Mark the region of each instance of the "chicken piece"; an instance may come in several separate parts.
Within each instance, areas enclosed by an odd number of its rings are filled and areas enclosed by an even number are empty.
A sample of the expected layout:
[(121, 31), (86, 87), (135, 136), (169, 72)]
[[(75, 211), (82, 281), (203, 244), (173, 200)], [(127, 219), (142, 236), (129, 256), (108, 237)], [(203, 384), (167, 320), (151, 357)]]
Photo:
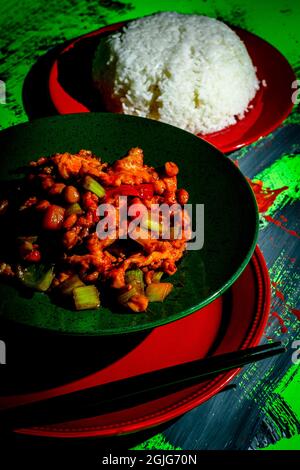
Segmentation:
[(98, 256), (101, 255), (102, 251), (109, 246), (115, 242), (115, 239), (108, 238), (104, 239), (99, 239), (97, 235), (97, 233), (92, 233), (94, 234), (91, 234), (87, 241), (87, 248), (90, 253)]
[(62, 154), (57, 154), (51, 158), (53, 162), (54, 162), (58, 169), (59, 174), (63, 179), (67, 179), (73, 176), (77, 176), (79, 174), (83, 175), (89, 174), (94, 176), (98, 176), (102, 173), (102, 169), (107, 165), (102, 164), (100, 159), (93, 156), (90, 152), (85, 151), (81, 151), (77, 154), (71, 154), (67, 152)]
[(143, 153), (141, 149), (137, 148), (132, 148), (129, 152), (127, 156), (116, 161), (106, 172), (102, 172), (99, 178), (101, 182), (109, 186), (119, 186), (122, 184), (138, 185), (138, 184), (154, 182), (159, 178), (153, 167), (149, 167), (143, 164)]
[(100, 273), (104, 273), (112, 269), (112, 265), (114, 257), (107, 252), (102, 252), (102, 255), (100, 256), (88, 254), (84, 255), (72, 255), (65, 260), (71, 265), (75, 265), (79, 266), (80, 274), (88, 273), (86, 272), (91, 271), (96, 271)]
[(130, 172), (142, 169), (143, 167), (143, 152), (140, 148), (136, 147), (138, 148), (132, 148), (129, 152), (127, 156), (123, 158), (116, 161), (113, 165), (113, 169), (115, 172), (122, 171), (128, 171)]

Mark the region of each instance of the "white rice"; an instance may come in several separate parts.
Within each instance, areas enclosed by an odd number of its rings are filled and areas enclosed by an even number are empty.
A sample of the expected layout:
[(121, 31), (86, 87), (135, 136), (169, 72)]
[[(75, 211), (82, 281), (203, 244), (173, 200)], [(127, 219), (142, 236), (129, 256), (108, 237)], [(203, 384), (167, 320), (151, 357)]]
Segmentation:
[(133, 21), (122, 31), (111, 35), (101, 41), (96, 52), (93, 67), (93, 79), (101, 93), (108, 110), (160, 120), (182, 128), (194, 133), (212, 133), (235, 123), (239, 119), (243, 118), (250, 102), (259, 88), (259, 84), (254, 67), (244, 44), (228, 26), (218, 20), (203, 16), (178, 14), (171, 12), (164, 12)]

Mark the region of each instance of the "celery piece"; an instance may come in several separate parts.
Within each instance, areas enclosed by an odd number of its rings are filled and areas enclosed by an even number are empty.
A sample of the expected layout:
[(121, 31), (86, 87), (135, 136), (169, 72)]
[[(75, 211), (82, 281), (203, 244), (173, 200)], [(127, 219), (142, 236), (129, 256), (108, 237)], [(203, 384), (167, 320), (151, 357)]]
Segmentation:
[(145, 295), (141, 294), (134, 296), (129, 300), (127, 305), (132, 311), (136, 312), (136, 313), (145, 311), (147, 309), (149, 301), (148, 299)]
[(85, 176), (84, 180), (83, 181), (83, 186), (85, 189), (90, 191), (97, 195), (97, 196), (101, 198), (105, 196), (105, 190), (102, 185), (93, 178), (90, 176)]
[(130, 298), (139, 293), (137, 288), (136, 287), (132, 287), (131, 289), (124, 292), (118, 296), (118, 301), (121, 305), (126, 306), (127, 306), (127, 304), (130, 299)]
[(63, 282), (62, 283), (59, 287), (62, 294), (66, 295), (70, 295), (72, 294), (74, 289), (78, 287), (82, 287), (85, 286), (85, 285), (79, 277), (79, 276), (75, 274), (76, 275), (71, 276)]
[(48, 270), (44, 277), (41, 278), (37, 285), (37, 290), (44, 292), (48, 290), (51, 285), (54, 278), (54, 271), (53, 273), (54, 268), (53, 268), (49, 270)]
[(78, 215), (83, 213), (83, 211), (81, 207), (78, 203), (74, 203), (67, 207), (65, 214), (66, 216), (67, 217), (74, 214)]
[(162, 231), (162, 224), (159, 222), (155, 220), (153, 220), (147, 215), (146, 217), (142, 219), (141, 224), (142, 227), (150, 230), (153, 232), (157, 232), (159, 235)]
[(146, 295), (150, 302), (162, 302), (170, 293), (173, 287), (174, 286), (170, 283), (153, 283), (149, 285), (148, 285), (146, 289)]
[(125, 276), (125, 278), (126, 284), (136, 288), (139, 293), (143, 293), (145, 285), (144, 287), (143, 272), (139, 269), (133, 269), (135, 270), (130, 270), (126, 271)]
[(49, 268), (41, 264), (33, 264), (25, 268), (20, 265), (17, 268), (17, 275), (20, 281), (27, 287), (43, 292), (47, 291), (51, 285), (54, 278), (54, 267)]
[(152, 282), (155, 283), (159, 283), (163, 274), (163, 272), (161, 271), (157, 271), (155, 272), (154, 273), (152, 278)]
[(100, 306), (100, 302), (99, 293), (96, 287), (92, 285), (87, 286), (77, 287), (73, 289), (73, 296), (76, 310), (81, 310), (97, 308)]

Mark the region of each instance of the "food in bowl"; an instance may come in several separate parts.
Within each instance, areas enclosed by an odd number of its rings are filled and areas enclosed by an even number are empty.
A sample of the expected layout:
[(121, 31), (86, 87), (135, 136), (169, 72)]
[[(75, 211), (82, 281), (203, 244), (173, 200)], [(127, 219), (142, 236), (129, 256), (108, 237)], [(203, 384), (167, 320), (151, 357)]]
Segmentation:
[(259, 88), (259, 83), (254, 66), (245, 46), (236, 33), (228, 26), (222, 22), (205, 16), (180, 14), (172, 12), (164, 12), (129, 22), (122, 30), (101, 39), (95, 54), (93, 66), (93, 80), (101, 95), (107, 111), (134, 115), (159, 120), (177, 126), (193, 133), (209, 134), (223, 129), (234, 124), (245, 116)]
[[(132, 148), (127, 155), (111, 164), (106, 163), (86, 149), (75, 154), (59, 153), (49, 157), (42, 157), (30, 163), (27, 169), (27, 176), (9, 196), (0, 202), (0, 217), (9, 239), (6, 257), (0, 264), (0, 272), (3, 277), (19, 281), (25, 287), (47, 293), (62, 299), (72, 299), (77, 311), (100, 306), (100, 290), (107, 292), (107, 296), (117, 300), (118, 304), (135, 312), (145, 311), (151, 301), (163, 301), (172, 290), (172, 283), (160, 281), (164, 274), (171, 275), (176, 272), (178, 262), (184, 254), (191, 232), (190, 220), (184, 209), (189, 197), (188, 191), (177, 187), (178, 166), (169, 160), (159, 169), (144, 164), (143, 151), (139, 148)], [(152, 207), (164, 206), (165, 212), (157, 212), (157, 218), (153, 216)], [(168, 216), (169, 226), (165, 223)]]

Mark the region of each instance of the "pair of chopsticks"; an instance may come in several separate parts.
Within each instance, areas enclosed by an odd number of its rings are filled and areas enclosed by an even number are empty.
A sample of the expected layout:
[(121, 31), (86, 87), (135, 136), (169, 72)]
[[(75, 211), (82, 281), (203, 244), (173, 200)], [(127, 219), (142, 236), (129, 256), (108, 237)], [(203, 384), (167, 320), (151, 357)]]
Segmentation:
[(242, 367), (250, 363), (256, 362), (287, 351), (281, 346), (281, 342), (276, 342), (193, 361), (109, 383), (88, 388), (33, 403), (20, 405), (0, 412), (0, 420), (10, 427), (20, 427), (50, 424), (70, 420), (90, 417), (134, 406), (169, 394), (212, 378), (219, 374)]

